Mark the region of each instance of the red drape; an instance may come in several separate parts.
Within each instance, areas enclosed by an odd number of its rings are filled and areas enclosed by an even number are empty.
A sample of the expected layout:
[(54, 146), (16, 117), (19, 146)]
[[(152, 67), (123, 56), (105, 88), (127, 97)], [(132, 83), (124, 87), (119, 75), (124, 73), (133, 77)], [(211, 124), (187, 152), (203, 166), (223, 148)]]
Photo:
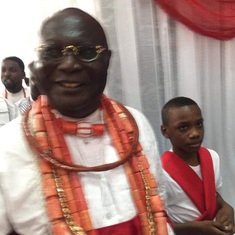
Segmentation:
[(194, 31), (201, 34), (221, 40), (227, 40), (235, 37), (235, 0), (156, 0), (154, 1), (166, 11), (170, 16), (184, 24)]

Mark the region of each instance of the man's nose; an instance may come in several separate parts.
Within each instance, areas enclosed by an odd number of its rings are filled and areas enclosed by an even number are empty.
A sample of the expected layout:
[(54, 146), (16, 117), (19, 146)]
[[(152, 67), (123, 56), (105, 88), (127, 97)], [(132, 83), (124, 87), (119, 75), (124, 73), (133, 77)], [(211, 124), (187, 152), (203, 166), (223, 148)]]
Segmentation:
[(75, 55), (72, 53), (66, 53), (63, 57), (63, 58), (58, 66), (58, 69), (65, 70), (69, 72), (72, 72), (76, 70), (81, 70), (82, 68), (82, 62), (77, 59)]

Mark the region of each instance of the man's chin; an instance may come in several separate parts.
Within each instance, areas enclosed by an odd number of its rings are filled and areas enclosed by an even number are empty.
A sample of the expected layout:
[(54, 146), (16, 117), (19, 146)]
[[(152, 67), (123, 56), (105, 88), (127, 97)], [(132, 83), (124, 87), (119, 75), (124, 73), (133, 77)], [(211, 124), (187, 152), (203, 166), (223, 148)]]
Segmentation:
[(14, 90), (15, 88), (14, 84), (4, 84), (5, 88), (10, 91), (10, 90)]
[(90, 106), (84, 104), (86, 103), (81, 103), (61, 102), (62, 103), (53, 106), (55, 109), (59, 111), (62, 115), (75, 118), (80, 118), (84, 117), (88, 115), (93, 111), (91, 107), (93, 106)]
[(9, 88), (14, 88), (15, 86), (15, 84), (12, 80), (8, 79), (3, 82), (3, 83), (5, 87), (11, 89)]

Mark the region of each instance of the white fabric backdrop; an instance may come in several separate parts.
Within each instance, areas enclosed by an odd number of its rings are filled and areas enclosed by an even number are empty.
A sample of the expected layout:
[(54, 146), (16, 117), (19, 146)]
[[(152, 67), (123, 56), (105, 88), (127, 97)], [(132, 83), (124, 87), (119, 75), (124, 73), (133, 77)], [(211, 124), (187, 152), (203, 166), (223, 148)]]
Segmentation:
[(20, 56), (27, 65), (33, 58), (33, 49), (36, 45), (38, 27), (42, 19), (60, 9), (71, 6), (79, 7), (97, 18), (106, 30), (112, 54), (112, 59), (109, 74), (109, 79), (106, 92), (109, 96), (141, 111), (148, 117), (155, 131), (159, 144), (160, 151), (163, 152), (169, 148), (169, 144), (160, 134), (160, 109), (166, 101), (173, 97), (181, 95), (193, 98), (201, 107), (204, 115), (206, 131), (204, 145), (217, 151), (221, 158), (221, 167), (224, 184), (222, 196), (235, 207), (235, 188), (232, 183), (235, 178), (235, 149), (234, 145), (235, 133), (235, 124), (232, 120), (235, 116), (234, 104), (235, 98), (235, 82), (233, 78), (235, 74), (235, 40), (223, 42), (196, 34), (181, 24), (171, 19), (150, 0), (48, 0), (9, 0), (0, 2), (0, 27), (1, 31), (0, 48), (0, 59), (12, 55)]

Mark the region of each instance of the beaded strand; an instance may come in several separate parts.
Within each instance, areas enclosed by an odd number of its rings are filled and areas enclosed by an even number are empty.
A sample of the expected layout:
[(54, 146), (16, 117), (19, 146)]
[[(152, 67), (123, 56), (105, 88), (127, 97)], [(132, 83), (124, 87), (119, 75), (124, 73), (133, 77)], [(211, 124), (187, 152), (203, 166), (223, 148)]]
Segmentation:
[(149, 165), (145, 156), (141, 153), (142, 148), (138, 142), (138, 128), (132, 116), (127, 109), (120, 104), (104, 96), (102, 98), (102, 106), (108, 131), (112, 139), (112, 143), (117, 150), (120, 160), (110, 164), (89, 168), (72, 164), (71, 157), (63, 136), (63, 132), (55, 123), (55, 118), (50, 109), (49, 105), (45, 96), (42, 96), (33, 106), (32, 110), (25, 115), (24, 124), (25, 133), (27, 138), (40, 157), (39, 161), (42, 173), (43, 185), (46, 202), (47, 211), (52, 224), (52, 233), (55, 235), (73, 234), (78, 235), (88, 234), (89, 235), (96, 235), (96, 230), (93, 229), (83, 191), (78, 177), (76, 171), (108, 170), (123, 164), (127, 176), (129, 180), (133, 198), (139, 213), (143, 235), (167, 235), (166, 218), (161, 200), (157, 192), (157, 184), (153, 176), (149, 171)]

